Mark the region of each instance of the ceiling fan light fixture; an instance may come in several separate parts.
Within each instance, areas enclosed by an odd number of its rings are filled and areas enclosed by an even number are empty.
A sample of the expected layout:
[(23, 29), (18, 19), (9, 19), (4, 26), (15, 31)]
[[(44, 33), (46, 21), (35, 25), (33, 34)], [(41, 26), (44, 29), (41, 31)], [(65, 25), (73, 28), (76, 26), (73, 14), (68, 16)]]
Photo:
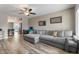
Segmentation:
[(26, 14), (24, 15), (28, 16), (31, 15), (29, 14), (36, 15), (36, 13), (33, 13), (31, 8), (27, 7), (24, 7), (20, 8), (21, 13), (19, 14)]
[(27, 12), (23, 13), (28, 16), (30, 14)]

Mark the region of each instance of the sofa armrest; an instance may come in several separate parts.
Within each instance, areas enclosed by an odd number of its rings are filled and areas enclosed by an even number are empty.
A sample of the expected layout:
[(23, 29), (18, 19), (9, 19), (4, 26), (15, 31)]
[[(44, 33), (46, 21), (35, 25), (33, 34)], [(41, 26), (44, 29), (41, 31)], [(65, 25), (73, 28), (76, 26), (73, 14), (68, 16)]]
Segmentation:
[(68, 40), (69, 39), (65, 38), (65, 48), (64, 46), (65, 51), (68, 51), (69, 47), (68, 46)]
[(77, 42), (76, 42), (72, 39), (70, 39), (66, 38), (65, 41), (65, 50), (68, 51), (73, 52), (77, 52), (78, 50), (77, 49), (79, 49), (79, 48), (77, 48)]
[(79, 40), (77, 40), (77, 48), (76, 53), (79, 53), (78, 50), (79, 52)]
[(76, 42), (72, 39), (70, 39), (66, 38), (65, 41), (65, 50), (68, 51), (76, 53), (78, 53), (79, 47), (79, 41)]

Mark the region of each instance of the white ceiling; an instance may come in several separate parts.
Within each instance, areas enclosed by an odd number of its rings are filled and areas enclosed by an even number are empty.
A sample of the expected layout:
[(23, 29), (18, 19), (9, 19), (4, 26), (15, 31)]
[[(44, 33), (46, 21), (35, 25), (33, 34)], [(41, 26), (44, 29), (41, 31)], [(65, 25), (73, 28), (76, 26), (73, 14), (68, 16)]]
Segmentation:
[(58, 11), (59, 11), (73, 7), (75, 6), (72, 4), (29, 4), (28, 6), (34, 10), (32, 11), (36, 13), (36, 15), (33, 15), (27, 16), (19, 14), (19, 10), (20, 6), (27, 6), (25, 5), (24, 5), (20, 4), (22, 5), (18, 4), (3, 4), (1, 5), (0, 6), (0, 13), (12, 15), (19, 16), (21, 16), (29, 18), (42, 15), (47, 14), (53, 12), (51, 13)]

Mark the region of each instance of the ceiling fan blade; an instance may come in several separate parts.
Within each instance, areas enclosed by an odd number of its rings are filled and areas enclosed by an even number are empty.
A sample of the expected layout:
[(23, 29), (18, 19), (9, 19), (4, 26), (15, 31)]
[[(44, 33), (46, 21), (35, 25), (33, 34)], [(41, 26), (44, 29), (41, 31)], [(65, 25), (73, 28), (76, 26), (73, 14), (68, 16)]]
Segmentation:
[(29, 13), (35, 15), (37, 14), (35, 13)]
[(33, 10), (31, 9), (29, 9), (29, 12)]

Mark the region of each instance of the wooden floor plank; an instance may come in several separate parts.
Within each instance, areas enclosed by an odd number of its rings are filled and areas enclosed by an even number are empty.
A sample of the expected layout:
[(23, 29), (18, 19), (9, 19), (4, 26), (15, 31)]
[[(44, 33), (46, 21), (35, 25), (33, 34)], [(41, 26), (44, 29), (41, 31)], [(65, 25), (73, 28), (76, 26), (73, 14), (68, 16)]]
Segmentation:
[(17, 44), (15, 43), (14, 39), (10, 37), (9, 39), (5, 40), (0, 40), (0, 54), (67, 54), (69, 52), (66, 52), (63, 50), (52, 46), (41, 43), (36, 44), (32, 44), (24, 40), (22, 36), (21, 36)]

